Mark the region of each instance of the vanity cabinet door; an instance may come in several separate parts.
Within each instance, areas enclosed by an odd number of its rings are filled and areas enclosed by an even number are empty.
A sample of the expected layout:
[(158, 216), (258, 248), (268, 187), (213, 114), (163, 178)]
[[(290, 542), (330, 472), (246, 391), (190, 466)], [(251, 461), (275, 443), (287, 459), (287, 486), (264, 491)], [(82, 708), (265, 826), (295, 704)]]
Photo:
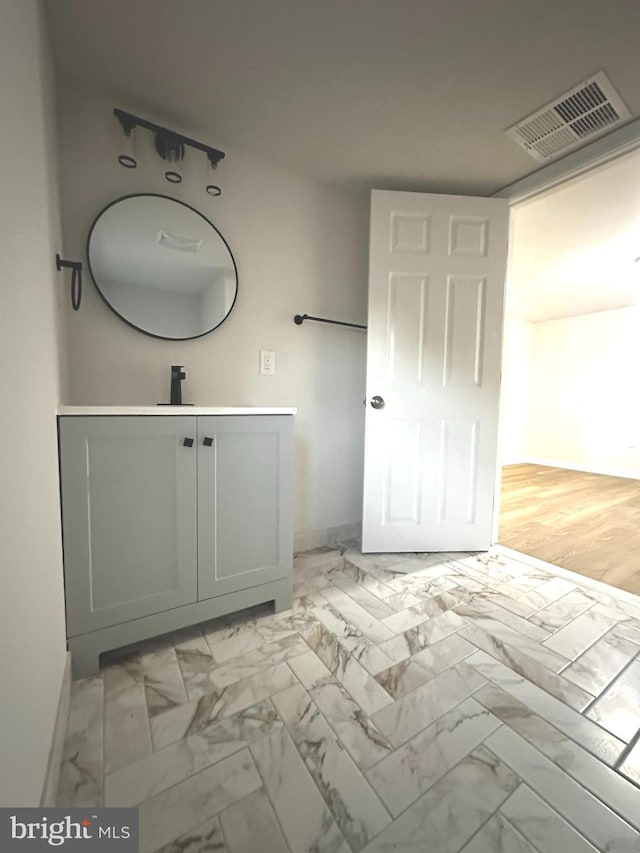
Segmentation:
[(287, 577), (291, 574), (293, 536), (292, 517), (293, 417), (262, 415), (258, 416), (198, 416), (198, 596), (201, 600)]
[(111, 417), (60, 417), (61, 480), (68, 635), (74, 636), (194, 602), (197, 598), (197, 524), (196, 501), (197, 466), (196, 417), (177, 416)]

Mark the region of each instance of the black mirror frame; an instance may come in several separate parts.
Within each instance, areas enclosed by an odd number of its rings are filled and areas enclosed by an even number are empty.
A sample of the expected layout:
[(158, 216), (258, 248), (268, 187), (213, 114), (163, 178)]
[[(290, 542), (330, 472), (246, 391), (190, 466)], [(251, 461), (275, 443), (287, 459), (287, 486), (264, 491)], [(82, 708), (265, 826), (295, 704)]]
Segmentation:
[[(178, 199), (160, 193), (133, 193), (118, 198), (111, 202), (101, 209), (94, 219), (88, 233), (86, 248), (87, 261), (92, 280), (98, 293), (103, 301), (108, 307), (122, 322), (145, 335), (161, 340), (178, 341), (184, 341), (197, 339), (209, 334), (219, 327), (229, 316), (235, 305), (238, 296), (239, 284), (238, 271), (234, 255), (228, 243), (217, 227), (205, 216), (194, 207)], [(198, 335), (174, 338), (155, 334), (137, 326), (119, 313), (111, 304), (101, 290), (93, 271), (89, 250), (92, 234), (99, 220), (104, 213), (113, 206), (127, 199), (138, 197), (151, 197), (165, 199), (184, 206), (205, 220), (218, 235), (226, 247), (228, 251), (232, 261), (236, 279), (236, 289), (233, 301), (229, 309), (221, 321), (210, 329)]]

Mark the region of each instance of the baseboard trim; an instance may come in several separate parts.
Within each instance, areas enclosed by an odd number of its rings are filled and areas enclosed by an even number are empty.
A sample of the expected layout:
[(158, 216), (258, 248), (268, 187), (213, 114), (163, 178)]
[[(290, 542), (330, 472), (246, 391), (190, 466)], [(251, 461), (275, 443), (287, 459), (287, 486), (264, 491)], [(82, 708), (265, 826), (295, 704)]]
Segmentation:
[(323, 529), (316, 529), (295, 534), (294, 539), (294, 553), (300, 553), (329, 545), (332, 546), (349, 541), (353, 539), (359, 539), (361, 535), (362, 525), (361, 521)]
[[(520, 464), (533, 464), (566, 469), (596, 474), (632, 479), (640, 479), (640, 470), (624, 468), (620, 468), (613, 466), (606, 466), (578, 463), (571, 461), (557, 459), (536, 457), (524, 457), (520, 460)], [(519, 464), (511, 462), (507, 464)]]
[(524, 563), (528, 564), (572, 581), (579, 585), (587, 586), (611, 598), (616, 598), (640, 608), (640, 596), (610, 585), (587, 576), (515, 550), (503, 545), (498, 544), (491, 547), (491, 551)]
[(69, 714), (71, 687), (71, 654), (67, 652), (61, 685), (57, 710), (42, 796), (40, 806), (46, 808), (56, 806), (58, 785)]

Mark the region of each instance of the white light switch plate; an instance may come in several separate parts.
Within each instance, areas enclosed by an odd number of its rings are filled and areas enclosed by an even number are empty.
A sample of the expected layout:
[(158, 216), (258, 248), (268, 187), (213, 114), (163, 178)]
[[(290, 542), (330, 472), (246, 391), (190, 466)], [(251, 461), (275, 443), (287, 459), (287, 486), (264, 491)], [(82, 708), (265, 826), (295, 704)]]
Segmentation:
[(275, 352), (267, 350), (260, 350), (260, 375), (275, 375)]

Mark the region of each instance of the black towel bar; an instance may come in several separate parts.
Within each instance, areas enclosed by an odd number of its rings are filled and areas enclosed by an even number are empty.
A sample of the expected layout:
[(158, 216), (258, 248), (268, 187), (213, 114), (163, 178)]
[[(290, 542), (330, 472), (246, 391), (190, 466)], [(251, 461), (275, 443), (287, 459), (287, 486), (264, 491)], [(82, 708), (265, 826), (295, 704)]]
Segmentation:
[(312, 316), (306, 314), (300, 315), (299, 314), (294, 316), (294, 321), (297, 325), (301, 325), (306, 320), (311, 320), (319, 322), (366, 330), (368, 326), (364, 325), (334, 320)]

